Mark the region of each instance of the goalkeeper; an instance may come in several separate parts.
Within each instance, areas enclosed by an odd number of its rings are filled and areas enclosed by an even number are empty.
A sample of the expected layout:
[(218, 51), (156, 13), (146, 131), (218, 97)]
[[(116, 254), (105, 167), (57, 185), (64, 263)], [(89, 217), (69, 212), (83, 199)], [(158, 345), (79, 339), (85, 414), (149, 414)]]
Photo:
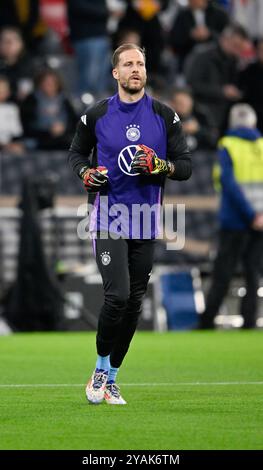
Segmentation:
[(96, 340), (97, 358), (95, 369), (86, 387), (86, 396), (90, 403), (98, 404), (104, 400), (109, 404), (122, 405), (126, 404), (116, 383), (117, 373), (127, 352), (136, 328), (153, 263), (155, 237), (159, 236), (156, 230), (157, 224), (153, 217), (141, 226), (133, 216), (133, 206), (145, 204), (160, 209), (164, 184), (166, 177), (176, 180), (185, 180), (191, 176), (191, 161), (179, 118), (176, 113), (164, 104), (145, 94), (146, 74), (144, 49), (132, 44), (124, 44), (114, 51), (112, 59), (113, 75), (118, 84), (118, 94), (94, 104), (80, 119), (69, 153), (69, 161), (73, 170), (82, 180), (93, 208), (90, 218), (90, 227), (97, 264), (103, 280), (104, 302), (100, 315)]

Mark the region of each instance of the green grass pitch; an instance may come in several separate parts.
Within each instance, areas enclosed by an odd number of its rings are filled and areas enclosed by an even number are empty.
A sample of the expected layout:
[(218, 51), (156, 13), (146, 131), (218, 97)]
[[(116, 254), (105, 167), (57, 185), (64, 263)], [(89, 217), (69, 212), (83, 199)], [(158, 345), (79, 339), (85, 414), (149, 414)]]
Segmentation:
[(89, 405), (86, 400), (83, 386), (93, 370), (95, 358), (95, 335), (91, 333), (52, 333), (18, 334), (0, 338), (0, 449), (67, 449), (96, 450), (101, 449), (148, 450), (225, 449), (263, 449), (263, 337), (261, 331), (229, 331), (168, 333), (137, 333), (118, 377), (127, 406)]

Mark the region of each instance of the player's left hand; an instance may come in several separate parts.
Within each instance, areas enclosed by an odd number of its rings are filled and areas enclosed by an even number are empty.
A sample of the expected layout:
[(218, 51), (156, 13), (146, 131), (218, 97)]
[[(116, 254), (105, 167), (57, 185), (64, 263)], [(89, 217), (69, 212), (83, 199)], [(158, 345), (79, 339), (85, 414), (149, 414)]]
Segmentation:
[(158, 158), (154, 150), (145, 145), (141, 144), (137, 146), (137, 150), (132, 161), (131, 166), (132, 170), (139, 173), (144, 175), (148, 175), (167, 174), (169, 170), (166, 161)]

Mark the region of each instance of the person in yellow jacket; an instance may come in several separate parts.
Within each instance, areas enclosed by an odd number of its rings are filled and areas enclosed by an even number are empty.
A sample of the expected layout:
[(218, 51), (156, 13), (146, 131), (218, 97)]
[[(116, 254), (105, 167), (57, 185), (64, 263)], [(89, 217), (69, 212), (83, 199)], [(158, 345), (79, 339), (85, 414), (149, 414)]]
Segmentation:
[(220, 228), (218, 252), (213, 267), (211, 284), (207, 298), (205, 311), (201, 318), (200, 328), (207, 329), (214, 329), (214, 320), (225, 297), (239, 261), (243, 263), (243, 271), (246, 283), (246, 293), (241, 301), (240, 312), (243, 318), (243, 328), (252, 328), (256, 327), (257, 309), (257, 292), (259, 284), (260, 273), (262, 269), (263, 247), (263, 137), (256, 128), (257, 116), (252, 107), (244, 103), (234, 105), (230, 112), (229, 124), (230, 128), (227, 133), (219, 142), (219, 164), (215, 173), (217, 186), (220, 190), (220, 201), (219, 216)]

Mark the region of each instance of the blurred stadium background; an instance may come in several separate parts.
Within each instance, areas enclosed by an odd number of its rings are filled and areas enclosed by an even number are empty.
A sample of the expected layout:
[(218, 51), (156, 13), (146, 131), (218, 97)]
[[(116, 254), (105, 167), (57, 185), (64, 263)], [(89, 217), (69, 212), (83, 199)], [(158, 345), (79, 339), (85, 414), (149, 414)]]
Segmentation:
[[(60, 320), (48, 318), (51, 312), (41, 313), (41, 320), (27, 319), (28, 305), (11, 322), (18, 329), (67, 329), (94, 328), (98, 309), (88, 289), (100, 296), (100, 282), (91, 250), (91, 243), (77, 238), (76, 227), (81, 218), (77, 216), (77, 207), (87, 200), (80, 183), (72, 174), (67, 162), (67, 150), (78, 118), (86, 107), (98, 99), (115, 91), (108, 62), (102, 89), (96, 89), (94, 84), (88, 84), (85, 93), (79, 79), (84, 73), (78, 61), (77, 46), (80, 39), (105, 40), (109, 51), (123, 41), (135, 41), (147, 47), (149, 75), (148, 91), (173, 106), (180, 115), (193, 156), (193, 176), (189, 181), (178, 184), (168, 181), (166, 188), (166, 202), (186, 205), (186, 245), (181, 251), (167, 251), (164, 242), (158, 241), (155, 274), (145, 306), (143, 318), (149, 318), (140, 326), (147, 329), (192, 328), (197, 324), (197, 315), (202, 312), (213, 258), (216, 252), (217, 216), (218, 199), (213, 187), (212, 170), (216, 157), (216, 143), (226, 126), (228, 111), (232, 104), (244, 99), (261, 111), (262, 105), (262, 91), (253, 89), (252, 72), (260, 80), (260, 72), (252, 68), (262, 60), (262, 23), (256, 21), (262, 14), (262, 2), (212, 1), (207, 0), (142, 2), (111, 0), (99, 2), (93, 12), (92, 2), (79, 2), (60, 0), (22, 1), (16, 2), (1, 2), (0, 76), (4, 90), (0, 105), (2, 119), (0, 161), (0, 192), (1, 210), (0, 247), (0, 269), (2, 312), (14, 293), (14, 285), (21, 280), (22, 273), (34, 269), (33, 280), (45, 273), (59, 279), (64, 305), (57, 306)], [(201, 77), (192, 77), (191, 65), (201, 53), (202, 61), (220, 39), (223, 27), (237, 20), (244, 30), (238, 35), (229, 39), (230, 45), (237, 40), (238, 54), (228, 57), (228, 63), (217, 83), (208, 83), (202, 93), (196, 84)], [(217, 325), (239, 327), (243, 321), (238, 315), (238, 300), (245, 292), (240, 270), (232, 283), (229, 295), (217, 319)], [(37, 114), (39, 96), (48, 93), (49, 79), (57, 90), (50, 100), (50, 112), (57, 116), (48, 120)], [(207, 35), (191, 35), (192, 22), (206, 25)], [(223, 95), (224, 83), (232, 83), (237, 93), (230, 98)], [(33, 268), (21, 251), (26, 249), (33, 260), (40, 259)], [(263, 308), (261, 300), (257, 327), (263, 326)], [(29, 212), (26, 216), (21, 207), (22, 194)], [(35, 226), (34, 239), (29, 239), (25, 233)], [(53, 123), (61, 120), (62, 129), (54, 132)], [(203, 18), (194, 13), (196, 6), (204, 10)], [(79, 32), (76, 23), (80, 9), (84, 19), (79, 21)], [(263, 298), (263, 283), (258, 291), (259, 299)], [(22, 288), (24, 298), (27, 287), (31, 291), (30, 283)], [(151, 40), (155, 34), (159, 37), (158, 44)], [(263, 128), (261, 113), (258, 127)], [(80, 64), (90, 66), (86, 58)], [(169, 298), (165, 309), (163, 297)], [(37, 293), (32, 302), (40, 298)], [(184, 30), (177, 30), (184, 23)], [(14, 302), (21, 303), (18, 297)]]
[[(173, 107), (181, 117), (193, 158), (193, 174), (190, 180), (179, 184), (167, 181), (165, 202), (186, 205), (186, 244), (181, 251), (168, 251), (162, 239), (157, 243), (155, 268), (144, 303), (140, 330), (158, 331), (195, 329), (204, 308), (217, 241), (217, 217), (218, 197), (213, 187), (212, 171), (216, 158), (216, 143), (226, 128), (228, 112), (234, 102), (247, 101), (257, 110), (260, 128), (263, 132), (263, 39), (263, 2), (259, 0), (184, 0), (136, 1), (114, 0), (100, 1), (34, 0), (0, 1), (0, 216), (0, 335), (32, 331), (95, 331), (102, 295), (102, 289), (90, 242), (77, 237), (77, 225), (83, 217), (77, 214), (78, 207), (86, 202), (86, 195), (67, 164), (67, 151), (77, 121), (83, 110), (97, 100), (113, 93), (115, 89), (110, 74), (110, 64), (106, 62), (105, 75), (96, 89), (97, 77), (83, 90), (84, 62), (89, 69), (88, 74), (98, 66), (81, 59), (78, 42), (84, 38), (90, 40), (97, 59), (101, 62), (98, 38), (103, 42), (105, 58), (121, 42), (136, 42), (146, 47), (149, 71), (148, 92)], [(36, 344), (40, 344), (39, 366), (29, 361), (25, 374), (17, 374), (21, 361), (13, 356), (12, 334), (1, 346), (7, 360), (6, 365), (0, 360), (3, 384), (80, 383), (72, 365), (69, 375), (63, 373), (67, 365), (62, 360), (54, 375), (47, 373), (44, 381), (38, 373), (45, 355), (44, 343), (50, 341), (55, 356), (54, 343), (62, 341), (65, 355), (67, 339), (62, 332), (60, 341), (53, 336), (20, 335), (22, 359), (33, 358)], [(171, 382), (189, 382), (187, 391), (196, 393), (193, 383), (199, 380), (193, 369), (205, 356), (219, 351), (233, 340), (237, 349), (225, 348), (225, 362), (238, 356), (238, 337), (218, 337), (214, 344), (213, 333), (192, 332), (192, 336), (163, 336), (169, 347), (163, 360), (178, 354), (174, 345), (178, 342), (192, 372), (184, 378), (182, 360), (178, 372), (174, 365)], [(239, 332), (249, 336), (241, 337), (240, 356), (244, 361), (236, 375), (229, 365), (214, 373), (216, 354), (209, 365), (203, 362), (204, 373), (200, 372), (200, 381), (207, 382), (259, 382), (260, 369), (256, 365), (261, 346), (259, 332)], [(218, 80), (201, 88), (196, 86), (202, 78), (193, 73), (199, 60), (205, 60), (221, 40), (224, 27), (233, 22), (241, 29), (228, 39), (228, 47), (236, 47), (236, 54), (223, 61)], [(225, 302), (216, 319), (217, 329), (238, 329), (243, 325), (238, 310), (239, 300), (245, 293), (242, 270), (238, 268)], [(170, 439), (165, 447), (165, 434), (158, 440), (146, 442), (145, 448), (172, 448), (177, 445), (188, 448), (195, 432), (186, 435), (187, 444), (177, 429), (177, 440)], [(60, 446), (51, 431), (54, 441), (45, 440), (42, 448), (80, 448), (86, 442), (78, 439), (76, 421), (71, 422), (76, 435), (70, 447), (70, 435)], [(198, 448), (230, 448), (231, 432), (228, 437), (201, 444), (201, 438), (193, 441)], [(261, 448), (256, 433), (246, 441), (247, 435), (233, 441), (233, 448)], [(27, 433), (20, 446), (11, 431), (1, 448), (30, 448)], [(162, 433), (171, 418), (162, 408), (161, 389), (153, 398), (161, 408), (160, 427)], [(259, 304), (258, 329), (263, 327), (263, 272), (258, 294)], [(55, 118), (46, 119), (38, 112), (46, 99), (49, 105), (55, 107)], [(221, 391), (220, 386), (206, 411), (214, 411), (220, 404)], [(123, 382), (137, 381), (132, 368), (137, 356), (131, 353), (131, 375), (124, 376)], [(233, 383), (231, 390), (223, 392), (229, 411), (232, 405), (228, 399), (231, 393), (236, 396), (237, 389)], [(200, 357), (194, 358), (198, 340), (207, 344)], [(68, 332), (70, 348), (79, 340), (82, 348), (87, 340), (78, 335), (74, 341)], [(210, 389), (192, 407), (206, 406)], [(118, 437), (114, 435), (105, 448), (119, 448)], [(201, 11), (209, 8), (209, 13), (193, 14), (194, 2), (199, 2)], [(140, 333), (136, 342), (154, 342), (146, 333)], [(6, 407), (15, 390), (1, 388), (0, 392), (6, 392)], [(254, 344), (255, 350), (247, 364), (245, 358), (248, 350)], [(152, 392), (151, 387), (143, 391), (143, 404)], [(126, 443), (139, 449), (140, 443), (130, 438)], [(248, 384), (240, 403), (240, 408), (250, 390)], [(150, 416), (152, 404), (145, 421), (154, 429)], [(192, 422), (186, 420), (182, 432), (186, 432)], [(50, 86), (56, 89), (52, 99), (48, 94)], [(225, 85), (232, 85), (232, 93), (224, 92)], [(255, 401), (250, 403), (257, 403), (259, 390), (255, 384)], [(103, 449), (96, 439), (89, 445)], [(32, 448), (41, 448), (40, 442), (37, 438)], [(237, 433), (242, 419), (234, 421)], [(17, 391), (18, 395), (27, 401), (24, 391)], [(148, 349), (155, 355), (155, 346), (151, 343)], [(47, 389), (43, 388), (41, 398), (44, 402)], [(170, 382), (170, 376), (165, 376), (160, 382)], [(22, 427), (23, 411), (17, 419)], [(202, 430), (207, 433), (209, 417)], [(188, 350), (183, 352), (183, 337)], [(72, 396), (65, 388), (69, 402)], [(194, 430), (200, 421), (196, 416)], [(257, 334), (256, 343), (250, 334)], [(79, 28), (74, 24), (79, 16)], [(177, 391), (171, 398), (178, 399)], [(128, 401), (133, 399), (131, 391)]]

